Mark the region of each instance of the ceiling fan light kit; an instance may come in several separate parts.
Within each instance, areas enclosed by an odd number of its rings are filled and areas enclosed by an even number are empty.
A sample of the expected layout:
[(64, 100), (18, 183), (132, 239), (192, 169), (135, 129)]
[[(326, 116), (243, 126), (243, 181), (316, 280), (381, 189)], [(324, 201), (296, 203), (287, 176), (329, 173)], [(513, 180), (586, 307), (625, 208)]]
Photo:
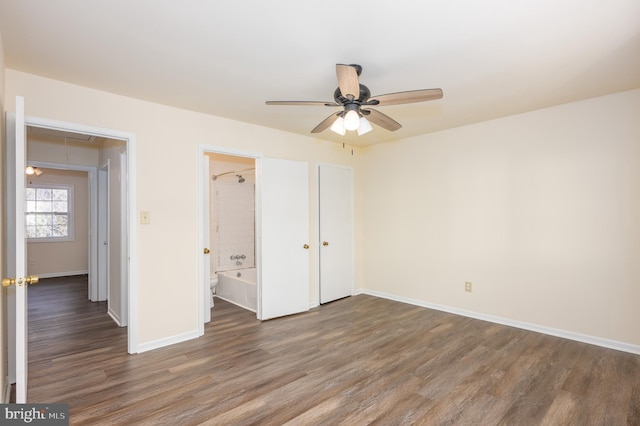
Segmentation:
[(357, 132), (359, 136), (363, 135), (373, 130), (373, 129), (369, 121), (363, 116), (364, 117), (360, 117), (360, 124), (357, 130)]
[(344, 135), (346, 134), (346, 130), (344, 124), (344, 119), (340, 116), (338, 116), (333, 123), (330, 128), (332, 131), (340, 135)]
[(390, 131), (396, 131), (403, 126), (390, 117), (370, 107), (413, 103), (440, 99), (444, 96), (442, 89), (427, 89), (399, 92), (373, 96), (368, 88), (359, 82), (359, 76), (362, 71), (362, 66), (355, 64), (336, 64), (336, 73), (339, 87), (334, 91), (334, 102), (314, 101), (266, 101), (267, 105), (325, 106), (332, 107), (343, 107), (342, 111), (332, 114), (314, 128), (310, 133), (320, 133), (328, 128), (338, 134), (345, 135), (347, 131), (357, 131), (359, 136), (366, 134), (372, 130), (371, 122)]
[(43, 174), (43, 171), (37, 168), (38, 167), (30, 166), (30, 165), (26, 167), (25, 172), (26, 175), (34, 175), (39, 176)]

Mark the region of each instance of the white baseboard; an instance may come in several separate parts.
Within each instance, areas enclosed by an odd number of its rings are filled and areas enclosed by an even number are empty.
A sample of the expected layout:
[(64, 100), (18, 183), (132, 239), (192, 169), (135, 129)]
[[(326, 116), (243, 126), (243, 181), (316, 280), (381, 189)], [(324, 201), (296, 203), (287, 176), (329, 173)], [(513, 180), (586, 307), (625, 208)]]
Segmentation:
[(122, 326), (121, 323), (119, 316), (114, 313), (111, 309), (108, 309), (108, 315), (113, 319), (116, 324), (120, 327)]
[(140, 353), (156, 349), (175, 344), (200, 337), (200, 336), (197, 330), (194, 331), (153, 341), (141, 344), (138, 345), (138, 349), (137, 353)]
[(386, 293), (364, 289), (357, 289), (354, 294), (364, 294), (410, 304), (472, 318), (513, 327), (581, 342), (612, 349), (640, 355), (640, 346), (627, 343), (568, 331), (510, 319), (465, 310), (426, 302), (416, 299), (401, 297)]
[(88, 270), (83, 270), (79, 271), (73, 271), (61, 272), (45, 273), (37, 274), (39, 278), (53, 278), (69, 276), (83, 275), (87, 275), (88, 274)]

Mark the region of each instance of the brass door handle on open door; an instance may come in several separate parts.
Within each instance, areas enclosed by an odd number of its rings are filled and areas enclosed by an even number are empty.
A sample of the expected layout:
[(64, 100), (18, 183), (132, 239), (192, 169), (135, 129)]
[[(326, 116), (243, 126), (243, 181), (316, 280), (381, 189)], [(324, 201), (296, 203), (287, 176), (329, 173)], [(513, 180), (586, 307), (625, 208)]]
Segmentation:
[(211, 251), (207, 248), (204, 248), (204, 254), (209, 254), (210, 252)]
[(4, 287), (8, 287), (13, 285), (17, 283), (18, 286), (21, 286), (26, 283), (27, 284), (34, 284), (38, 283), (39, 279), (39, 277), (34, 275), (32, 276), (28, 276), (23, 279), (24, 278), (18, 278), (17, 280), (13, 278), (3, 278), (2, 281), (2, 286)]
[(309, 249), (309, 245), (308, 244), (304, 244), (303, 247), (305, 249)]
[(328, 246), (330, 244), (326, 241), (325, 241), (321, 244), (324, 246)]

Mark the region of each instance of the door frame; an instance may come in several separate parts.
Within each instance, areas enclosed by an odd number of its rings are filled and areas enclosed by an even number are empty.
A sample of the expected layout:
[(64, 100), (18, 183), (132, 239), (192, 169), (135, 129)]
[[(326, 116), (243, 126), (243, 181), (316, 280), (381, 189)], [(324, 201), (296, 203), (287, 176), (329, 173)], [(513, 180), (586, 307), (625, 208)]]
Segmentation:
[[(138, 352), (138, 348), (137, 275), (137, 234), (136, 211), (136, 135), (132, 133), (62, 121), (30, 116), (25, 116), (25, 126), (78, 133), (118, 140), (125, 142), (126, 158), (126, 181), (122, 183), (126, 193), (122, 213), (124, 228), (125, 253), (121, 254), (128, 262), (124, 263), (128, 271), (124, 274), (128, 284), (127, 296), (128, 300), (127, 316), (128, 320), (128, 353), (133, 354)], [(92, 203), (97, 201), (97, 195), (95, 189), (90, 197)], [(93, 213), (97, 224), (97, 208)], [(97, 263), (97, 251), (94, 247), (95, 260)], [(94, 222), (94, 216), (89, 221)], [(97, 230), (97, 226), (91, 229)], [(94, 168), (94, 178), (96, 173)], [(90, 259), (90, 268), (92, 267)]]
[[(198, 150), (198, 156), (197, 160), (198, 168), (198, 231), (198, 256), (199, 261), (198, 276), (199, 287), (198, 296), (198, 331), (199, 336), (204, 335), (205, 323), (210, 321), (210, 308), (209, 303), (210, 281), (210, 271), (205, 272), (204, 268), (202, 255), (205, 248), (209, 248), (210, 240), (209, 234), (205, 235), (204, 230), (208, 229), (207, 223), (210, 219), (210, 203), (206, 202), (209, 198), (204, 192), (210, 190), (210, 179), (203, 165), (203, 159), (208, 154), (218, 154), (249, 158), (256, 160), (263, 157), (262, 153), (246, 151), (206, 144), (200, 144)], [(257, 290), (260, 286), (259, 273), (258, 275)], [(258, 261), (255, 266), (258, 267)]]

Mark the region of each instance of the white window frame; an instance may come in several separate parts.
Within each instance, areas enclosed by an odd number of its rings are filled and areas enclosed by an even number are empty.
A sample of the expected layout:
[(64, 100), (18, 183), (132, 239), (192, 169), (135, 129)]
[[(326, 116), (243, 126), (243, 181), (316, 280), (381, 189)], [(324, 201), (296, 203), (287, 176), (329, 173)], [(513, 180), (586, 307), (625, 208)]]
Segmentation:
[[(74, 228), (75, 230), (74, 213), (74, 186), (70, 184), (32, 183), (27, 186), (31, 188), (60, 189), (64, 189), (68, 191), (67, 207), (68, 209), (68, 235), (63, 237), (53, 237), (27, 238), (28, 243), (53, 242), (62, 242), (75, 241)], [(25, 216), (29, 214), (25, 209)], [(26, 203), (26, 197), (25, 199), (25, 205)]]

